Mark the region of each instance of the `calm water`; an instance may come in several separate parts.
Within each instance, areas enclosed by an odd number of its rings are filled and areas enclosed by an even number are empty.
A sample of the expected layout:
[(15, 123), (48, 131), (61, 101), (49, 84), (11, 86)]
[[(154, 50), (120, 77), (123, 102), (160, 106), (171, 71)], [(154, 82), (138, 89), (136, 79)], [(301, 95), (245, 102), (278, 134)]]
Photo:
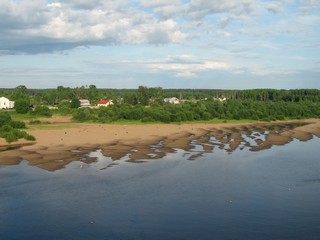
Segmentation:
[[(109, 167), (110, 159), (101, 157), (98, 162), (80, 167), (80, 162), (73, 162), (61, 171), (49, 172), (29, 165), (24, 161), (18, 166), (0, 166), (0, 239), (132, 239), (288, 239), (320, 239), (320, 139), (315, 138), (307, 142), (294, 141), (284, 146), (274, 146), (270, 149), (258, 152), (251, 152), (247, 149), (237, 150), (231, 155), (217, 148), (213, 153), (206, 153), (194, 160), (186, 160), (196, 152), (178, 150), (162, 159), (147, 161), (143, 163), (132, 163), (121, 161), (116, 165)], [(99, 157), (99, 151), (91, 154)]]

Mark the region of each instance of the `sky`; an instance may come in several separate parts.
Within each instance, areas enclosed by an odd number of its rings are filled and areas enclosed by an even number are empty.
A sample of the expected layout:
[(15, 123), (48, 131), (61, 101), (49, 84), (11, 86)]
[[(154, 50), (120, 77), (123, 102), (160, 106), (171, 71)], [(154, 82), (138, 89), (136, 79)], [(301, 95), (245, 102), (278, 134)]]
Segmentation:
[(272, 88), (279, 89), (320, 88), (320, 0), (131, 0), (56, 0), (0, 0), (0, 88), (13, 88), (23, 84), (28, 88), (37, 88), (76, 87), (94, 85), (98, 88), (136, 88), (140, 86), (170, 88), (237, 89)]

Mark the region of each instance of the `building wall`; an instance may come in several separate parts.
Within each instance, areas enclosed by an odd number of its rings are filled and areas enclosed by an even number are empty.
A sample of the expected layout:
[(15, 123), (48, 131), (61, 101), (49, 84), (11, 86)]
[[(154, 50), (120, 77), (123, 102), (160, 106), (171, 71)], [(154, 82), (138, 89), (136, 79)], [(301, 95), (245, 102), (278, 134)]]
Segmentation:
[(2, 109), (13, 108), (14, 106), (14, 102), (9, 100), (10, 99), (4, 98), (6, 97), (1, 97), (0, 100), (0, 109)]

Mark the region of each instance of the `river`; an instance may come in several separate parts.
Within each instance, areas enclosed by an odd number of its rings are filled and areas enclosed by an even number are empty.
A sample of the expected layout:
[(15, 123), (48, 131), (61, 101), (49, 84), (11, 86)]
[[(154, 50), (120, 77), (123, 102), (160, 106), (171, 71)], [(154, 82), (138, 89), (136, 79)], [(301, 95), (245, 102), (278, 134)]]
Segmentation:
[(283, 146), (276, 146), (260, 151), (251, 151), (247, 148), (237, 149), (231, 154), (222, 149), (216, 148), (211, 152), (202, 152), (196, 144), (193, 149), (187, 151), (178, 149), (173, 153), (169, 153), (161, 159), (129, 162), (124, 158), (114, 163), (98, 151), (90, 153), (99, 160), (93, 163), (73, 162), (62, 169), (52, 172), (28, 165), (28, 161), (23, 161), (17, 166), (0, 166), (0, 240), (37, 239), (182, 239), (291, 239), (320, 239), (320, 212), (318, 208), (320, 199), (320, 139), (315, 137), (305, 142), (295, 140)]

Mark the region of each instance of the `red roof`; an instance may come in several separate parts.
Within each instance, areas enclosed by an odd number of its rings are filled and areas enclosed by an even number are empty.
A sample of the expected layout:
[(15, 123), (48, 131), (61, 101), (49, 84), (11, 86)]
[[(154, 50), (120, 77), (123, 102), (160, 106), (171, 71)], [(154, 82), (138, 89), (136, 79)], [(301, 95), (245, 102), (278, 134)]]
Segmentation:
[(109, 100), (101, 100), (96, 104), (108, 104), (109, 102)]

